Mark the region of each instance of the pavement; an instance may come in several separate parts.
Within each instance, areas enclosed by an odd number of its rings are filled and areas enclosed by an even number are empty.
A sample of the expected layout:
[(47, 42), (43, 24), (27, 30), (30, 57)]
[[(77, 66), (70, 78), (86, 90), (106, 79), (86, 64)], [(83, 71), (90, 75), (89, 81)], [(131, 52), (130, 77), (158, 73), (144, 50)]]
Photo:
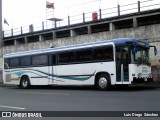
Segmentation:
[[(154, 88), (160, 88), (160, 81), (156, 81), (152, 83), (143, 84), (139, 84), (129, 85), (129, 87), (141, 87)], [(10, 84), (6, 84), (0, 83), (0, 87), (16, 87), (16, 85)]]
[(16, 85), (10, 84), (6, 84), (0, 83), (0, 87), (16, 87)]
[[(74, 111), (83, 111), (90, 112), (86, 115), (97, 115), (88, 111), (94, 112), (99, 111), (126, 111), (135, 113), (140, 114), (135, 111), (150, 111), (154, 113), (154, 111), (160, 111), (160, 106), (159, 102), (160, 98), (160, 89), (151, 88), (137, 87), (122, 89), (121, 88), (108, 91), (103, 91), (95, 90), (91, 88), (75, 87), (76, 88), (64, 87), (55, 88), (53, 87), (38, 87), (35, 89), (23, 90), (25, 89), (18, 89), (15, 87), (0, 87), (0, 97), (1, 95), (0, 104), (0, 111), (11, 111), (12, 113), (16, 111), (28, 112), (37, 111), (43, 112), (62, 111), (72, 111), (75, 116)], [(113, 116), (113, 117), (91, 117), (82, 117), (77, 119), (77, 117), (62, 117), (63, 115), (67, 115), (66, 113), (59, 115), (61, 117), (44, 117), (42, 112), (43, 118), (33, 118), (35, 120), (62, 120), (86, 120), (90, 119), (95, 120), (134, 120), (137, 118), (129, 117), (121, 117), (121, 118)], [(143, 119), (148, 120), (159, 119), (154, 117), (144, 117), (139, 119)], [(16, 118), (5, 118), (11, 120), (17, 120), (22, 119), (14, 116)], [(24, 120), (33, 119), (31, 118), (23, 118)], [(51, 114), (54, 116), (54, 113)]]

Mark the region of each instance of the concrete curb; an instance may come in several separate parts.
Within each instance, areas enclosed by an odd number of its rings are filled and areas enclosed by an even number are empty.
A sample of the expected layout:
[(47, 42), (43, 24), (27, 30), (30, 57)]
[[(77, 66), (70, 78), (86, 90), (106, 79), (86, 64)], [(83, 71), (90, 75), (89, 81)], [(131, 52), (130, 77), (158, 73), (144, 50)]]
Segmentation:
[(0, 87), (15, 87), (17, 85), (7, 84), (0, 83)]

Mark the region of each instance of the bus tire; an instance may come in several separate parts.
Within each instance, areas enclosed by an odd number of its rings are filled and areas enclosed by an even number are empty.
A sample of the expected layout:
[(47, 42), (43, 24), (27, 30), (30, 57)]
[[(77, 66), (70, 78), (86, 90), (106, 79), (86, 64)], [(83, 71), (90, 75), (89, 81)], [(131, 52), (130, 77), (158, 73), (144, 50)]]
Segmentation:
[(20, 87), (26, 89), (30, 87), (31, 86), (30, 83), (29, 78), (26, 76), (24, 76), (21, 78)]
[(106, 74), (99, 74), (101, 75), (97, 76), (96, 81), (96, 85), (98, 89), (103, 90), (107, 90), (111, 88), (111, 82), (110, 77)]

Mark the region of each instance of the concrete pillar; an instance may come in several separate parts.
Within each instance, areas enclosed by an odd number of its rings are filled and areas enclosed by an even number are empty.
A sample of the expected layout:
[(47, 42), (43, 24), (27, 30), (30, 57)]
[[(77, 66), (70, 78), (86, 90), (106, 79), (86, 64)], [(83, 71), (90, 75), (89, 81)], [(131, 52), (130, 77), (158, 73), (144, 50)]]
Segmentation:
[(77, 36), (77, 34), (75, 30), (71, 29), (70, 32), (70, 36), (72, 37)]
[(140, 9), (141, 5), (140, 7), (140, 1), (138, 1), (138, 12), (142, 11)]
[(91, 34), (92, 32), (91, 26), (90, 25), (86, 26), (88, 27), (88, 34)]
[(28, 43), (28, 40), (26, 36), (23, 38), (25, 39), (25, 43)]
[(14, 43), (14, 45), (18, 45), (18, 42), (15, 38)]
[(54, 21), (54, 28), (57, 28), (57, 23), (58, 22)]
[(99, 18), (101, 21), (102, 17), (102, 11), (103, 10), (99, 9)]
[(135, 17), (133, 17), (133, 27), (138, 27), (137, 18)]
[(33, 24), (29, 25), (29, 31), (30, 33), (34, 32)]
[(39, 41), (43, 41), (43, 39), (42, 35), (39, 35)]
[(53, 31), (53, 39), (54, 41), (57, 37), (56, 38), (56, 33), (57, 32)]
[(115, 26), (114, 23), (109, 23), (109, 31), (111, 31), (115, 30)]
[(117, 8), (118, 16), (120, 16), (120, 5), (117, 5)]

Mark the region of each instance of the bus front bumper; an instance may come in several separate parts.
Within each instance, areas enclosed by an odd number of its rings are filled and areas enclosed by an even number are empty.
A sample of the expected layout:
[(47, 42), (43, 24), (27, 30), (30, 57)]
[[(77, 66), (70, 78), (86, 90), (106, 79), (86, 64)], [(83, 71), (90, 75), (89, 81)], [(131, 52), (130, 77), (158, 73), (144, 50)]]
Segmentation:
[(147, 83), (152, 82), (153, 82), (153, 78), (138, 78), (134, 77), (132, 82), (133, 84), (136, 83), (144, 83), (149, 82)]

